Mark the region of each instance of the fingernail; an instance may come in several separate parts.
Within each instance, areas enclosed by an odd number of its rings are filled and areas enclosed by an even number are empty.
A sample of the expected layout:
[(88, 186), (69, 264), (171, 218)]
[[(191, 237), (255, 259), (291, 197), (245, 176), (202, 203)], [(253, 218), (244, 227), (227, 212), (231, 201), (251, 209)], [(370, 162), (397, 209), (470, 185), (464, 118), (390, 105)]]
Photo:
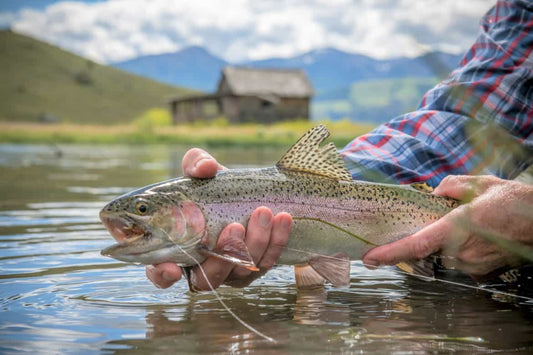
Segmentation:
[(258, 217), (260, 225), (263, 227), (268, 227), (271, 223), (271, 214), (267, 211), (262, 211), (261, 213), (260, 211), (259, 217)]
[(370, 269), (374, 269), (378, 267), (380, 264), (377, 260), (371, 259), (367, 259), (365, 260), (364, 261), (364, 266)]
[(211, 156), (206, 154), (201, 154), (203, 155), (200, 155), (199, 159), (194, 163), (193, 168), (195, 169), (199, 166), (202, 161), (209, 159), (211, 159)]
[(237, 238), (242, 238), (243, 236), (242, 229), (237, 226), (232, 226), (230, 230), (230, 237)]
[(194, 164), (192, 168), (192, 172), (193, 171), (197, 170), (201, 162), (202, 161), (206, 159), (204, 158), (200, 158), (202, 159), (197, 160)]
[(292, 225), (292, 220), (288, 218), (283, 218), (281, 222), (281, 227), (283, 230), (288, 231), (291, 229)]
[(162, 278), (166, 281), (175, 281), (173, 277), (168, 273), (167, 272), (163, 272), (161, 275)]

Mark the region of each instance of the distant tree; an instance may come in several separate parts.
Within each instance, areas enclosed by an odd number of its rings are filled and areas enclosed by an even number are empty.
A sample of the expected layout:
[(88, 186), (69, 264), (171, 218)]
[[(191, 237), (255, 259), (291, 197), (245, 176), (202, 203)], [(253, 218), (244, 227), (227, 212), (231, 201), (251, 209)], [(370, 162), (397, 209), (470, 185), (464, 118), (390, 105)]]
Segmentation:
[(90, 75), (87, 71), (81, 71), (77, 73), (76, 73), (74, 77), (76, 82), (81, 85), (88, 86), (92, 85), (93, 83), (93, 81)]

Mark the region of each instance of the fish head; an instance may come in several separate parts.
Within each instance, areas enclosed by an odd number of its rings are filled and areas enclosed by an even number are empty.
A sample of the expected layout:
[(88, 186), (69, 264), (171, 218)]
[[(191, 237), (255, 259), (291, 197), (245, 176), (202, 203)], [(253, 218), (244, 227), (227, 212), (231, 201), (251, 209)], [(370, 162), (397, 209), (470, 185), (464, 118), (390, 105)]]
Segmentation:
[(182, 193), (175, 191), (171, 193), (158, 192), (152, 189), (129, 193), (110, 202), (100, 211), (100, 219), (113, 237), (118, 243), (102, 250), (102, 254), (122, 261), (145, 264), (157, 264), (170, 261), (184, 266), (195, 264), (194, 254), (205, 233), (205, 218), (199, 207)]

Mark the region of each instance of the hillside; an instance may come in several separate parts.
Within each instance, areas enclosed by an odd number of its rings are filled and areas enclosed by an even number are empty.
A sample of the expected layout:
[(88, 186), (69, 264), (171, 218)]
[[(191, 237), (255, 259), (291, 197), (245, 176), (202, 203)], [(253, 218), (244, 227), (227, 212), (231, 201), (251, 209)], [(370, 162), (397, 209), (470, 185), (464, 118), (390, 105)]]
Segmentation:
[(418, 106), (424, 94), (440, 80), (435, 77), (409, 77), (405, 78), (394, 78), (355, 82), (348, 87), (332, 90), (325, 93), (313, 101), (312, 108), (313, 117), (327, 117), (334, 119), (349, 117), (356, 121), (362, 122), (383, 123), (398, 115), (411, 111)]
[(93, 62), (32, 38), (8, 31), (0, 31), (0, 64), (2, 79), (0, 83), (0, 116), (0, 120), (36, 121), (45, 114), (65, 122), (110, 124), (130, 121), (152, 107), (167, 107), (166, 103), (169, 98), (181, 95), (190, 91), (164, 84), (145, 78), (130, 74), (114, 68), (97, 64)]

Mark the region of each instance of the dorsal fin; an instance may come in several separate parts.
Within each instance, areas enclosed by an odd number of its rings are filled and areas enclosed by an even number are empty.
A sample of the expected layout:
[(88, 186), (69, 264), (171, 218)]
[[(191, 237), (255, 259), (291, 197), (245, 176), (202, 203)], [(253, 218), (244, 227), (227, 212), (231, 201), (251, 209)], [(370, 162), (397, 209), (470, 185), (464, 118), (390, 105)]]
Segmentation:
[(319, 145), (329, 136), (329, 132), (325, 126), (320, 125), (311, 129), (298, 140), (282, 157), (276, 165), (279, 168), (295, 171), (305, 172), (323, 176), (338, 180), (351, 181), (352, 177), (350, 173), (346, 168), (340, 154), (338, 153), (334, 143), (329, 143), (322, 147)]

